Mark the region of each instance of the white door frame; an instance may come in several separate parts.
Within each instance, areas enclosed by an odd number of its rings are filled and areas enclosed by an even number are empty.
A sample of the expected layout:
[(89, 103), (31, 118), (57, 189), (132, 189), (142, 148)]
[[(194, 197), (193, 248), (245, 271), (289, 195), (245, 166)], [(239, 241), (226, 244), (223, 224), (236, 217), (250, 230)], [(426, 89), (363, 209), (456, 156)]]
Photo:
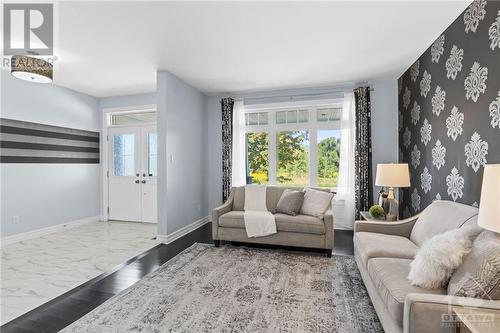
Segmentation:
[[(109, 205), (108, 186), (109, 159), (108, 142), (108, 127), (111, 127), (110, 122), (112, 115), (117, 114), (156, 111), (156, 104), (150, 104), (146, 105), (142, 105), (130, 107), (108, 108), (102, 108), (102, 136), (100, 142), (100, 147), (101, 155), (100, 159), (102, 167), (101, 168), (101, 192), (102, 196), (101, 219), (103, 221), (108, 221), (109, 219), (108, 209)], [(156, 125), (156, 123), (146, 123), (140, 124), (137, 126), (147, 126)]]

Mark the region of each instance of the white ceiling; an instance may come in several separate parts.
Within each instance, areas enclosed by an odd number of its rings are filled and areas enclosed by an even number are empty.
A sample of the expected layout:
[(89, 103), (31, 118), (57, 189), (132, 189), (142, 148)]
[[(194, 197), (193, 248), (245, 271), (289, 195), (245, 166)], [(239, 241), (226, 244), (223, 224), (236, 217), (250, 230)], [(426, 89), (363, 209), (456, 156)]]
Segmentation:
[(228, 92), (335, 84), (373, 79), (396, 78), (416, 60), (435, 38), (449, 26), (471, 1), (415, 1), (386, 2), (370, 1), (366, 2), (205, 2), (201, 3), (187, 2), (59, 2), (59, 65), (54, 75), (56, 84), (99, 97), (152, 92), (156, 90), (156, 70), (168, 70), (196, 88), (208, 94)]

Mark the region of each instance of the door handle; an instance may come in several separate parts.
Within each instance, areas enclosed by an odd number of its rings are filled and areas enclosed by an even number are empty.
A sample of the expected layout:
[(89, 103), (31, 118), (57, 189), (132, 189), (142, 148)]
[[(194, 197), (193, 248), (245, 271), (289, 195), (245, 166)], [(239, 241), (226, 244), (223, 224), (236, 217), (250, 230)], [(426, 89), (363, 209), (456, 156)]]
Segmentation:
[(144, 174), (141, 176), (146, 177), (146, 173), (142, 173)]
[(142, 183), (145, 184), (146, 182), (146, 180), (142, 180)]
[(138, 177), (141, 175), (138, 173), (135, 175)]
[(138, 184), (139, 184), (139, 180), (135, 180), (135, 183)]

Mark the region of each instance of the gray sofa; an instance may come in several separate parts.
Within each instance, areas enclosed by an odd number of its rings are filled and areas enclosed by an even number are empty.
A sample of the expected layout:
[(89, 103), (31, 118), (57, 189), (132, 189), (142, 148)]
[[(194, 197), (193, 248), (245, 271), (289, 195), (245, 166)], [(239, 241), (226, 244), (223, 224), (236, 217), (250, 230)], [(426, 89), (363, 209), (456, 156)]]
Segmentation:
[(447, 201), (435, 201), (419, 215), (399, 222), (378, 222), (356, 221), (354, 231), (354, 252), (356, 262), (378, 316), (386, 332), (454, 332), (454, 327), (443, 322), (443, 316), (450, 314), (453, 306), (466, 306), (480, 308), (500, 309), (500, 302), (496, 301), (459, 297), (448, 296), (446, 288), (429, 290), (411, 285), (407, 278), (411, 262), (419, 247), (425, 240), (437, 234), (456, 228), (477, 223), (478, 208)]
[[(311, 248), (324, 249), (329, 258), (332, 252), (334, 235), (333, 222), (333, 217), (330, 206), (322, 219), (310, 216), (304, 215), (291, 216), (275, 212), (277, 204), (283, 192), (287, 187), (275, 186), (267, 186), (266, 191), (267, 209), (275, 215), (277, 229), (277, 233), (269, 236), (252, 238), (248, 238), (245, 230), (244, 217), (245, 187), (233, 187), (230, 195), (227, 201), (222, 205), (214, 209), (212, 215), (212, 235), (215, 245), (219, 246), (220, 241), (233, 241), (249, 243), (254, 243)], [(319, 189), (317, 190), (330, 191), (325, 189)], [(292, 189), (303, 189), (302, 188), (288, 188)]]

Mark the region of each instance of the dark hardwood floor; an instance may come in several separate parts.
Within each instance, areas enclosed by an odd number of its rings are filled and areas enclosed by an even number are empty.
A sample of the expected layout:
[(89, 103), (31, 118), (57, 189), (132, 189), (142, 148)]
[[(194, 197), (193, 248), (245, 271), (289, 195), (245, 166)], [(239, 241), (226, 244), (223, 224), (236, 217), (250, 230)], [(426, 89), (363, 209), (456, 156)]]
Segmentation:
[[(12, 332), (25, 333), (43, 332), (44, 333), (57, 332), (83, 316), (110, 298), (133, 284), (149, 273), (155, 270), (179, 253), (196, 242), (201, 243), (212, 243), (211, 230), (211, 224), (209, 223), (169, 244), (160, 244), (116, 267), (112, 271), (103, 274), (69, 291), (17, 318), (7, 323), (0, 328), (1, 333), (8, 333)], [(335, 230), (334, 255), (353, 255), (352, 231)], [(286, 247), (286, 249), (299, 250), (303, 249)], [(256, 246), (248, 244), (232, 244), (239, 245)], [(261, 248), (270, 246), (257, 246)]]

